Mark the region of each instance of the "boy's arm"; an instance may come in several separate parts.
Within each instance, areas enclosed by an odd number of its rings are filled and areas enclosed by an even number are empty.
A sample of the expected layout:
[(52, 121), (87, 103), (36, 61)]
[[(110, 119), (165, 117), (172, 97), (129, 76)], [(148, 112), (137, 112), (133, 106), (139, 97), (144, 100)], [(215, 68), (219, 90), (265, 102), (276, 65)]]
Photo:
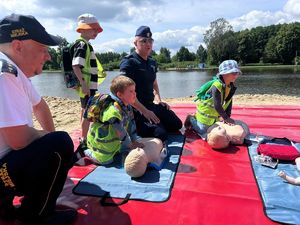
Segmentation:
[(72, 67), (74, 72), (80, 83), (83, 93), (85, 93), (85, 94), (90, 96), (90, 92), (89, 88), (87, 84), (84, 80), (83, 78), (83, 74), (82, 74), (80, 65), (73, 65)]
[(128, 127), (130, 137), (132, 141), (135, 141), (140, 138), (139, 137), (137, 134), (136, 124), (134, 118), (132, 108), (130, 114), (131, 116), (129, 118), (130, 122), (129, 120), (129, 129)]
[(125, 148), (130, 148), (130, 146), (131, 142), (132, 142), (130, 137), (126, 130), (119, 119), (114, 118), (109, 121), (111, 124), (113, 128), (116, 132), (117, 135), (123, 146), (127, 147)]
[(227, 114), (224, 110), (222, 106), (221, 99), (221, 93), (216, 87), (212, 87), (212, 95), (214, 102), (214, 107), (216, 111), (217, 111), (224, 121), (225, 122), (230, 123), (234, 123), (234, 120), (229, 117), (231, 116)]
[(130, 135), (129, 134), (124, 127), (121, 122), (121, 121), (118, 120), (113, 123), (112, 122), (113, 129), (115, 129), (118, 136), (122, 144), (122, 146), (128, 149), (133, 149), (139, 147), (141, 148), (145, 146), (143, 144), (138, 142), (135, 140), (131, 139)]
[(88, 46), (84, 41), (79, 41), (73, 46), (73, 50), (72, 67), (74, 72), (80, 83), (81, 88), (83, 93), (87, 95), (90, 95), (90, 92), (89, 87), (86, 81), (84, 81), (82, 70), (83, 67), (84, 69), (86, 58), (86, 57)]

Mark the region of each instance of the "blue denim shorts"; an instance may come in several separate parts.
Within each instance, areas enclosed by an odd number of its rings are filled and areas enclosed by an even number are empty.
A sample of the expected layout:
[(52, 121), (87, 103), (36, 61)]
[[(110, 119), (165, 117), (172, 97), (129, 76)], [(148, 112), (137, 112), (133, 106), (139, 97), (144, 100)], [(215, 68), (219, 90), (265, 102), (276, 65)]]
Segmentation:
[(210, 126), (200, 123), (202, 122), (197, 121), (195, 117), (193, 116), (194, 117), (190, 117), (190, 120), (193, 130), (197, 132), (199, 136), (201, 136), (202, 139), (206, 139), (207, 137), (207, 131)]

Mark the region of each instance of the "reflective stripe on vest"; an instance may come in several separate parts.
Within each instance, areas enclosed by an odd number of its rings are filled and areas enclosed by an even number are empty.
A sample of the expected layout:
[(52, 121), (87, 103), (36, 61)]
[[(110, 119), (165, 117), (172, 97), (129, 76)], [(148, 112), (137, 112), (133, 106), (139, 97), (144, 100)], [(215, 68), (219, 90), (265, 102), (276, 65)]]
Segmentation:
[[(90, 80), (92, 71), (91, 70), (90, 60), (91, 58), (91, 53), (90, 49), (89, 44), (84, 38), (81, 37), (77, 40), (79, 41), (83, 41), (87, 46), (87, 48), (85, 58), (85, 64), (81, 71), (82, 72), (84, 81), (86, 82), (88, 87), (90, 87)], [(94, 73), (97, 74), (98, 74), (98, 79), (101, 78), (97, 83), (99, 84), (103, 82), (106, 75), (100, 62), (95, 55), (97, 66), (97, 72)], [(78, 93), (81, 98), (85, 97), (87, 95), (82, 92), (82, 88), (80, 86), (77, 90)]]
[(216, 120), (218, 117), (219, 116), (213, 116), (202, 112), (197, 109), (197, 113), (198, 113), (206, 117), (211, 118)]
[(113, 118), (118, 118), (121, 122), (122, 118), (121, 111), (117, 106), (116, 102), (109, 104), (109, 106), (104, 110), (102, 120), (100, 123), (94, 122), (91, 126), (87, 136), (87, 142), (88, 148), (92, 150), (94, 156), (99, 162), (104, 163), (111, 160), (117, 152), (119, 152), (121, 148), (121, 141), (118, 136), (116, 132), (117, 132), (112, 126), (112, 124), (104, 124), (104, 122), (107, 122)]

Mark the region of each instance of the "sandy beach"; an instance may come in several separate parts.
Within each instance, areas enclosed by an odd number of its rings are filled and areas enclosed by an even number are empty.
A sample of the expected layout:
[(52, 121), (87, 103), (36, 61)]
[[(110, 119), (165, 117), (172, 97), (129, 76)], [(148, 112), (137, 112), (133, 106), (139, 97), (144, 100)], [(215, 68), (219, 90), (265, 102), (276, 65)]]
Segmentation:
[[(49, 106), (52, 113), (56, 129), (57, 130), (63, 130), (69, 132), (69, 133), (76, 129), (80, 128), (80, 103), (79, 101), (56, 97), (44, 97)], [(288, 96), (276, 94), (270, 95), (250, 95), (246, 94), (244, 95), (235, 95), (233, 100), (235, 105), (282, 105), (295, 105), (300, 106), (300, 97), (292, 96)], [(164, 99), (170, 105), (178, 103), (189, 103), (194, 104), (194, 96), (180, 98)], [(34, 121), (35, 127), (39, 128), (38, 122)]]

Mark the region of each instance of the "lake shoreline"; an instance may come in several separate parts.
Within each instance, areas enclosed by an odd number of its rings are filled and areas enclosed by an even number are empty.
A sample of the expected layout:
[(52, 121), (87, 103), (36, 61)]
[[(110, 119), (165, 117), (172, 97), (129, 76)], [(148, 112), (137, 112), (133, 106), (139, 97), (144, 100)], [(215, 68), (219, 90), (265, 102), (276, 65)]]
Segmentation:
[[(79, 100), (73, 100), (65, 98), (44, 96), (46, 97), (43, 97), (48, 104), (52, 114), (56, 129), (66, 131), (70, 133), (76, 129), (80, 128), (80, 104)], [(258, 106), (275, 105), (282, 106), (280, 105), (300, 106), (300, 96), (289, 96), (276, 94), (268, 95), (263, 94), (261, 95), (257, 94), (253, 95), (247, 94), (240, 95), (235, 95), (233, 99), (234, 106)], [(187, 96), (189, 97), (173, 98), (167, 98), (162, 100), (166, 102), (171, 105), (187, 103), (190, 104), (195, 104), (194, 100), (194, 96)], [(34, 123), (36, 128), (40, 128), (35, 119)]]

